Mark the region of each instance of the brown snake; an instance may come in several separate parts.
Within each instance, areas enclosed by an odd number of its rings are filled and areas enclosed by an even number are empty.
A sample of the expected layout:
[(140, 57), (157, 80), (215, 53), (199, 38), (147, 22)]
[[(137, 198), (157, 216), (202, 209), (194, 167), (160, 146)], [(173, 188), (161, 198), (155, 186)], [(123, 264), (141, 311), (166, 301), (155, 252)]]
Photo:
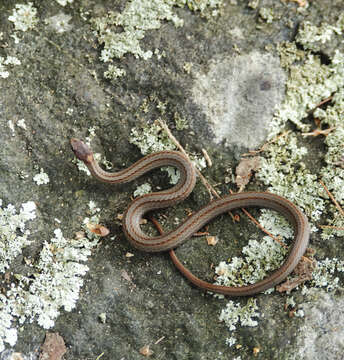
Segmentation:
[[(140, 223), (144, 215), (149, 211), (171, 206), (185, 199), (193, 190), (196, 180), (196, 173), (193, 165), (182, 153), (174, 151), (163, 151), (146, 156), (127, 168), (115, 173), (107, 172), (100, 168), (88, 146), (78, 139), (71, 139), (71, 145), (76, 157), (85, 163), (92, 175), (103, 182), (112, 183), (122, 183), (129, 182), (154, 169), (164, 166), (172, 166), (178, 169), (180, 173), (180, 178), (177, 184), (170, 189), (141, 196), (131, 202), (123, 216), (123, 230), (129, 242), (136, 248), (148, 252), (170, 251), (171, 257), (178, 269), (193, 283), (203, 289), (232, 296), (244, 296), (256, 294), (274, 286), (286, 278), (293, 270), (300, 260), (308, 245), (310, 232), (307, 218), (298, 207), (288, 200), (280, 196), (266, 192), (249, 192), (233, 194), (211, 202), (189, 217), (175, 230), (163, 234), (161, 230), (159, 236), (149, 237), (140, 229)], [(197, 278), (181, 264), (172, 250), (181, 244), (211, 220), (222, 213), (244, 207), (259, 207), (270, 208), (282, 214), (292, 223), (295, 232), (293, 243), (285, 260), (281, 267), (262, 280), (254, 284), (237, 287), (229, 287), (207, 283)]]

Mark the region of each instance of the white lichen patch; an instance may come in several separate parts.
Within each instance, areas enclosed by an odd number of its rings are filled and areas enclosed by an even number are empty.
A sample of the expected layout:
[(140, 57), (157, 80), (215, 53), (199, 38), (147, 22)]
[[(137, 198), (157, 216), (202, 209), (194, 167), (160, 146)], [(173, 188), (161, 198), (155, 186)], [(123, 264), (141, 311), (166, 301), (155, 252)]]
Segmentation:
[(337, 34), (338, 35), (342, 35), (342, 27), (341, 22), (344, 16), (341, 16), (336, 25), (331, 25), (327, 23), (324, 23), (319, 26), (317, 26), (308, 21), (304, 21), (301, 25), (299, 29), (296, 37), (296, 41), (300, 44), (306, 49), (310, 49), (314, 51), (320, 51), (320, 45), (330, 41), (333, 35)]
[(145, 183), (141, 185), (137, 187), (138, 188), (134, 191), (133, 196), (136, 197), (144, 195), (150, 193), (152, 191), (151, 186), (149, 183)]
[[(330, 259), (326, 258), (327, 259), (317, 261), (317, 265), (313, 273), (313, 277), (308, 286), (323, 288), (327, 291), (332, 291), (340, 287), (339, 281), (339, 277), (338, 277), (340, 273), (344, 274), (344, 261), (337, 258)], [(307, 287), (304, 286), (303, 293), (307, 293)]]
[[(286, 86), (287, 90), (283, 104), (278, 108), (270, 125), (269, 138), (272, 138), (278, 134), (288, 121), (290, 121), (303, 131), (309, 131), (310, 127), (307, 119), (310, 111), (314, 110), (321, 101), (327, 98), (337, 91), (343, 88), (344, 84), (344, 67), (343, 54), (337, 50), (330, 64), (322, 64), (319, 56), (314, 54), (310, 51), (304, 51), (296, 50), (296, 47), (286, 43), (277, 47), (280, 53), (284, 64), (289, 72), (289, 76)], [(293, 60), (299, 60), (303, 58), (303, 64), (297, 63), (293, 64)], [(291, 51), (291, 62), (286, 61), (289, 55)]]
[(38, 18), (36, 17), (37, 13), (37, 10), (30, 1), (26, 4), (16, 4), (15, 8), (11, 16), (9, 16), (8, 20), (14, 23), (15, 29), (15, 30), (26, 31), (34, 28), (38, 22)]
[[(258, 307), (256, 303), (256, 299), (251, 298), (247, 301), (246, 305), (242, 306), (238, 303), (231, 300), (227, 303), (226, 307), (220, 312), (219, 320), (225, 322), (230, 331), (235, 330), (237, 326), (241, 325), (242, 326), (246, 326), (253, 327), (258, 325), (257, 318), (261, 315), (258, 311)], [(233, 341), (229, 342), (233, 344)]]
[(118, 78), (126, 75), (126, 71), (123, 69), (117, 67), (113, 65), (109, 65), (108, 68), (108, 70), (104, 72), (104, 76), (105, 78), (114, 80)]
[(2, 201), (0, 198), (0, 273), (4, 273), (5, 270), (9, 268), (12, 260), (21, 253), (22, 249), (31, 243), (29, 239), (30, 231), (26, 227), (27, 222), (36, 218), (36, 206), (34, 202), (30, 201), (22, 204), (19, 214), (13, 205), (10, 204), (3, 208)]
[[(88, 230), (87, 223), (99, 223), (99, 210), (94, 203), (90, 202), (91, 217), (84, 220), (84, 232), (80, 232), (74, 239), (66, 239), (59, 228), (54, 231), (54, 237), (49, 241), (45, 241), (38, 260), (36, 263), (31, 264), (30, 277), (23, 274), (13, 274), (18, 283), (12, 284), (5, 294), (0, 294), (1, 305), (0, 310), (0, 352), (4, 350), (5, 343), (14, 346), (17, 339), (17, 332), (16, 323), (22, 324), (27, 321), (31, 322), (37, 321), (39, 325), (46, 329), (52, 327), (62, 308), (66, 311), (71, 311), (75, 306), (83, 282), (82, 278), (89, 269), (83, 262), (87, 261), (92, 249), (98, 244), (98, 237)], [(31, 202), (22, 205), (22, 209), (18, 215), (11, 205), (2, 210), (0, 201), (0, 242), (2, 246), (1, 259), (1, 269), (2, 273), (9, 266), (9, 262), (21, 252), (22, 248), (30, 243), (27, 237), (29, 233), (25, 228), (25, 222), (35, 219), (35, 205)], [(11, 242), (7, 252), (2, 250)], [(23, 235), (18, 235), (16, 231), (20, 231)]]
[(18, 127), (24, 130), (27, 130), (27, 128), (26, 124), (25, 119), (20, 119), (16, 124)]
[(323, 189), (317, 179), (317, 175), (312, 173), (306, 166), (302, 159), (307, 153), (307, 148), (297, 146), (297, 139), (294, 134), (289, 133), (268, 146), (264, 153), (264, 157), (261, 158), (261, 167), (256, 175), (258, 179), (268, 186), (266, 190), (279, 195), (285, 197), (296, 204), (304, 210), (311, 220), (315, 221), (319, 219), (326, 206), (325, 200), (323, 196)]
[(234, 257), (228, 262), (223, 261), (214, 269), (217, 275), (215, 284), (229, 286), (241, 286), (255, 283), (265, 278), (269, 272), (279, 268), (284, 260), (287, 250), (268, 236), (264, 236), (261, 242), (254, 240), (249, 240), (249, 244), (242, 249), (243, 257)]
[(8, 70), (9, 70), (9, 65), (13, 65), (12, 66), (16, 65), (20, 65), (21, 63), (19, 59), (15, 57), (11, 56), (7, 56), (5, 60), (5, 58), (0, 56), (0, 78), (7, 78), (10, 74)]
[(74, 0), (56, 0), (58, 3), (59, 4), (62, 6), (66, 6), (68, 3), (71, 4), (72, 4)]
[(44, 168), (41, 168), (39, 173), (34, 176), (33, 175), (33, 180), (37, 185), (41, 185), (49, 183), (50, 181), (48, 174), (45, 173), (43, 169)]
[(203, 0), (199, 1), (189, 0), (130, 0), (127, 4), (124, 10), (120, 13), (116, 13), (111, 11), (103, 17), (93, 19), (93, 24), (100, 44), (105, 45), (101, 52), (101, 61), (108, 62), (115, 58), (122, 58), (125, 54), (129, 53), (133, 54), (136, 58), (141, 58), (146, 60), (152, 57), (154, 51), (150, 50), (143, 50), (140, 44), (141, 40), (145, 37), (145, 33), (150, 30), (156, 30), (160, 28), (163, 21), (172, 21), (175, 26), (179, 27), (183, 25), (183, 20), (178, 17), (173, 11), (175, 6), (184, 7), (186, 4), (191, 10), (203, 12), (208, 8), (216, 10), (223, 0)]
[(73, 17), (69, 15), (61, 12), (60, 13), (45, 20), (45, 23), (52, 29), (58, 33), (63, 33), (69, 31), (74, 27), (69, 23), (72, 18)]

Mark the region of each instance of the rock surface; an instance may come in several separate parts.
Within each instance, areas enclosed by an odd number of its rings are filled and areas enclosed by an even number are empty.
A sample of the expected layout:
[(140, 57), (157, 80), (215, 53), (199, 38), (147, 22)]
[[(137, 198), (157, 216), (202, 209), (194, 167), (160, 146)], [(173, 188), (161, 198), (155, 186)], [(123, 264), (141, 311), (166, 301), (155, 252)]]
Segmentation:
[[(101, 210), (101, 222), (110, 229), (111, 235), (100, 240), (87, 261), (88, 271), (75, 308), (70, 312), (62, 310), (52, 330), (63, 337), (67, 350), (65, 360), (134, 360), (143, 358), (139, 351), (144, 345), (150, 345), (152, 359), (180, 360), (269, 359), (318, 359), (341, 360), (343, 352), (343, 295), (317, 290), (311, 303), (304, 307), (305, 318), (288, 318), (284, 311), (285, 297), (276, 293), (256, 296), (262, 316), (257, 327), (239, 327), (236, 334), (238, 347), (225, 345), (231, 335), (226, 326), (218, 320), (221, 309), (225, 307), (226, 299), (220, 300), (193, 287), (174, 267), (167, 254), (147, 254), (132, 249), (125, 239), (116, 216), (124, 211), (136, 186), (151, 178), (153, 185), (164, 187), (167, 177), (158, 172), (135, 183), (116, 187), (102, 184), (78, 171), (69, 144), (70, 137), (84, 138), (95, 132), (92, 148), (112, 160), (115, 170), (127, 166), (141, 157), (139, 150), (128, 141), (131, 129), (136, 126), (149, 124), (162, 116), (174, 129), (175, 114), (188, 120), (189, 128), (174, 133), (189, 151), (196, 152), (205, 147), (215, 164), (205, 174), (215, 183), (225, 184), (225, 175), (230, 176), (229, 168), (236, 166), (242, 152), (258, 147), (266, 141), (267, 129), (274, 107), (283, 100), (286, 76), (272, 47), (281, 41), (292, 41), (300, 23), (306, 19), (317, 24), (324, 20), (331, 23), (344, 9), (342, 0), (313, 2), (301, 13), (296, 2), (262, 0), (256, 10), (249, 6), (247, 1), (227, 2), (220, 8), (218, 16), (203, 17), (184, 6), (173, 9), (184, 22), (183, 27), (177, 28), (169, 21), (163, 21), (161, 27), (146, 32), (140, 47), (147, 49), (159, 49), (160, 58), (156, 55), (147, 61), (129, 54), (113, 63), (125, 69), (126, 75), (113, 80), (103, 78), (108, 66), (99, 60), (101, 47), (91, 25), (92, 18), (104, 16), (111, 10), (121, 12), (126, 6), (126, 1), (91, 0), (69, 1), (33, 1), (38, 21), (34, 28), (23, 32), (14, 30), (14, 24), (8, 20), (16, 5), (16, 1), (0, 1), (0, 57), (13, 56), (20, 60), (20, 65), (7, 65), (0, 71), (9, 71), (9, 76), (0, 79), (0, 198), (6, 206), (11, 203), (18, 210), (23, 202), (35, 201), (37, 219), (29, 225), (32, 242), (12, 263), (6, 274), (1, 274), (1, 292), (6, 294), (11, 283), (17, 283), (19, 273), (34, 277), (30, 265), (36, 261), (45, 242), (54, 237), (54, 229), (61, 228), (66, 238), (73, 238), (89, 211), (88, 204), (92, 199)], [(225, 217), (214, 222), (210, 229), (225, 241), (209, 249), (204, 239), (193, 238), (177, 250), (177, 254), (193, 270), (210, 281), (213, 274), (209, 266), (239, 252), (254, 227), (247, 219), (234, 226)], [(14, 359), (13, 352), (22, 354), (23, 359), (37, 359), (47, 331), (35, 322), (15, 326), (19, 329), (17, 343), (12, 347), (8, 344), (0, 356), (1, 360)], [(171, 219), (165, 226), (173, 227), (174, 218), (185, 218), (185, 209), (196, 209), (208, 201), (207, 192), (198, 184), (191, 197), (178, 208), (161, 212)], [(32, 179), (42, 169), (49, 175), (49, 183), (38, 186)], [(273, 9), (274, 21), (269, 24), (258, 15), (261, 8)], [(322, 55), (325, 60), (342, 44), (325, 43)], [(331, 255), (343, 256), (343, 246), (338, 248), (331, 244)], [(321, 253), (326, 253), (326, 248), (318, 243)], [(224, 194), (229, 188), (220, 185)], [(26, 126), (19, 127), (23, 118)], [(323, 151), (319, 142), (316, 150)], [(149, 103), (147, 112), (142, 108)]]

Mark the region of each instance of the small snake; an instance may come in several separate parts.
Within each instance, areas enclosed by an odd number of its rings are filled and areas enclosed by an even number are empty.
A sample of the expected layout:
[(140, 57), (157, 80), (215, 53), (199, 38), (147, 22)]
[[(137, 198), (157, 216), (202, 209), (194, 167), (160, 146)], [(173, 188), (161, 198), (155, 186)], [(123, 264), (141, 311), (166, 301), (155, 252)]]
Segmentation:
[[(147, 172), (163, 166), (172, 166), (178, 169), (180, 173), (180, 178), (177, 184), (170, 189), (141, 196), (132, 201), (123, 215), (123, 230), (128, 240), (135, 248), (148, 252), (170, 251), (172, 259), (180, 271), (192, 282), (203, 289), (233, 296), (244, 296), (256, 294), (274, 286), (286, 278), (294, 269), (303, 255), (308, 245), (310, 232), (307, 218), (298, 207), (288, 200), (280, 196), (266, 192), (249, 192), (233, 194), (211, 202), (189, 217), (175, 230), (152, 237), (146, 235), (141, 229), (140, 224), (143, 217), (148, 211), (169, 207), (185, 199), (193, 190), (196, 180), (196, 173), (193, 165), (182, 153), (175, 151), (163, 151), (146, 156), (124, 170), (113, 173), (104, 171), (95, 160), (89, 147), (81, 141), (73, 138), (71, 142), (72, 149), (77, 158), (84, 162), (93, 176), (104, 182), (111, 183), (124, 183), (132, 181)], [(290, 248), (288, 255), (281, 267), (262, 280), (250, 285), (235, 287), (229, 287), (207, 283), (199, 279), (189, 272), (179, 261), (172, 250), (189, 238), (211, 220), (222, 213), (244, 207), (259, 207), (270, 208), (282, 214), (292, 223), (295, 232), (293, 243)]]

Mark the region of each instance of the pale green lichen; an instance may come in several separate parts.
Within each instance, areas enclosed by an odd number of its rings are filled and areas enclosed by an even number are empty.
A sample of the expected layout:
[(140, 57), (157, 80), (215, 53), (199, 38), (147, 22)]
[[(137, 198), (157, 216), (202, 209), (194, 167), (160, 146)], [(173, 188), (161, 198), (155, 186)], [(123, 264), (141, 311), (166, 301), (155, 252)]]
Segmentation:
[(310, 49), (314, 51), (319, 51), (322, 44), (331, 41), (333, 34), (342, 35), (342, 29), (341, 22), (344, 17), (343, 15), (339, 20), (336, 25), (331, 25), (327, 23), (324, 23), (319, 26), (317, 26), (308, 21), (304, 21), (301, 25), (299, 29), (296, 37), (296, 41), (304, 47), (304, 49)]
[(156, 152), (167, 150), (175, 150), (176, 148), (175, 146), (168, 136), (163, 130), (158, 123), (154, 123), (143, 127), (136, 127), (132, 128), (130, 137), (129, 142), (138, 146), (142, 154), (145, 155)]
[(104, 77), (108, 79), (115, 80), (118, 78), (126, 75), (126, 71), (123, 69), (117, 67), (113, 65), (109, 65), (108, 68), (108, 70), (104, 72)]
[(260, 18), (268, 24), (273, 22), (274, 18), (274, 14), (273, 9), (264, 7), (262, 7), (261, 9), (260, 7), (259, 14)]
[(237, 343), (237, 339), (233, 336), (230, 337), (225, 339), (227, 340), (225, 341), (227, 346), (231, 347)]
[[(330, 259), (326, 258), (327, 259), (317, 261), (317, 265), (313, 273), (313, 279), (309, 282), (308, 286), (324, 288), (327, 291), (332, 291), (340, 287), (338, 274), (344, 273), (344, 261), (337, 258)], [(308, 287), (304, 285), (303, 289), (303, 293), (308, 293)]]
[[(5, 343), (15, 345), (17, 338), (17, 329), (14, 325), (17, 321), (20, 325), (27, 321), (32, 322), (36, 320), (40, 326), (47, 329), (52, 327), (56, 318), (59, 314), (61, 308), (70, 312), (75, 306), (83, 281), (82, 277), (89, 269), (84, 263), (91, 254), (91, 249), (97, 245), (98, 239), (87, 227), (87, 223), (99, 223), (99, 209), (90, 201), (91, 218), (84, 219), (84, 231), (71, 240), (64, 237), (60, 229), (54, 231), (54, 237), (49, 241), (44, 242), (38, 261), (31, 264), (30, 275), (12, 274), (18, 282), (10, 286), (6, 293), (0, 294), (1, 305), (0, 310), (0, 352), (4, 350)], [(29, 202), (22, 205), (22, 209), (18, 215), (13, 206), (9, 205), (3, 210), (0, 203), (0, 234), (1, 256), (0, 260), (1, 272), (5, 271), (13, 259), (21, 253), (22, 249), (30, 243), (28, 239), (29, 231), (25, 230), (26, 222), (35, 218), (35, 207), (33, 203)], [(6, 244), (10, 245), (6, 251)], [(18, 231), (23, 235), (18, 235)]]
[(15, 29), (16, 30), (24, 31), (24, 32), (35, 27), (38, 22), (38, 20), (36, 16), (37, 14), (37, 10), (30, 1), (26, 4), (16, 4), (15, 8), (11, 16), (9, 16), (8, 20), (14, 23)]
[(39, 173), (34, 176), (33, 177), (33, 181), (38, 185), (48, 184), (50, 181), (48, 174), (45, 173), (43, 169), (44, 168), (41, 168)]
[(11, 56), (7, 56), (5, 60), (5, 58), (0, 56), (0, 78), (7, 78), (10, 74), (8, 70), (9, 70), (9, 65), (13, 65), (12, 66), (21, 64), (20, 60), (15, 57)]
[(306, 166), (303, 159), (307, 152), (306, 148), (297, 146), (297, 139), (294, 134), (290, 133), (285, 136), (283, 136), (267, 147), (261, 160), (261, 167), (256, 175), (258, 179), (268, 186), (267, 190), (271, 192), (285, 197), (295, 203), (303, 209), (311, 220), (315, 221), (319, 219), (326, 206), (325, 200), (323, 197), (323, 189), (317, 180), (317, 175), (312, 173)]
[(72, 4), (74, 0), (56, 0), (61, 6), (65, 6), (69, 3)]
[(253, 327), (258, 325), (256, 318), (260, 316), (260, 314), (258, 311), (258, 307), (256, 303), (256, 299), (250, 298), (244, 306), (240, 306), (240, 304), (235, 302), (231, 300), (227, 303), (226, 307), (220, 312), (219, 320), (225, 322), (230, 331), (235, 330), (238, 325), (244, 326), (248, 326)]
[(304, 131), (309, 131), (310, 125), (305, 122), (310, 111), (314, 109), (320, 102), (330, 96), (336, 91), (343, 86), (344, 82), (343, 69), (343, 64), (333, 63), (326, 65), (321, 63), (320, 57), (306, 52), (303, 65), (297, 64), (291, 65), (289, 69), (289, 77), (286, 86), (286, 93), (284, 102), (276, 111), (273, 119), (270, 125), (269, 134), (270, 139), (277, 135), (289, 120), (299, 128)]
[(137, 187), (133, 194), (134, 197), (136, 197), (144, 195), (150, 193), (152, 189), (150, 184), (149, 183), (145, 183)]
[[(160, 28), (162, 20), (172, 21), (177, 26), (181, 26), (182, 22), (180, 18), (173, 13), (172, 9), (175, 4), (172, 0), (167, 1), (157, 0), (131, 0), (122, 13), (116, 13), (111, 11), (105, 16), (101, 18), (97, 18), (92, 21), (97, 32), (99, 42), (104, 45), (101, 55), (101, 60), (107, 62), (114, 58), (120, 58), (126, 54), (131, 52), (135, 57), (147, 59), (153, 55), (151, 50), (143, 51), (140, 45), (140, 41), (144, 38), (146, 31)], [(121, 26), (122, 32), (115, 31)]]
[(181, 131), (189, 128), (188, 122), (186, 118), (179, 116), (181, 115), (177, 112), (175, 112), (174, 115), (174, 119), (177, 131)]
[(272, 271), (280, 267), (287, 252), (288, 251), (268, 236), (264, 236), (261, 242), (254, 240), (249, 240), (249, 244), (242, 249), (243, 257), (234, 257), (228, 262), (223, 261), (214, 269), (217, 275), (215, 284), (229, 286), (241, 286), (255, 283), (263, 279)]
[(182, 7), (186, 5), (193, 11), (199, 11), (204, 15), (207, 8), (213, 9), (213, 15), (216, 15), (216, 10), (222, 2), (222, 0), (157, 0), (130, 0), (127, 4), (123, 12), (119, 13), (109, 11), (105, 16), (96, 18), (91, 21), (97, 34), (99, 43), (104, 45), (102, 50), (100, 59), (104, 62), (108, 62), (115, 58), (122, 58), (125, 54), (129, 53), (133, 54), (136, 58), (141, 58), (146, 60), (152, 57), (153, 53), (152, 50), (142, 50), (140, 42), (145, 37), (145, 33), (150, 30), (156, 30), (160, 28), (163, 21), (172, 21), (176, 27), (183, 26), (183, 20), (174, 13), (174, 6)]
[(258, 7), (259, 3), (260, 0), (251, 0), (249, 1), (247, 6), (250, 8), (255, 9)]
[(46, 24), (52, 29), (58, 33), (60, 34), (71, 30), (72, 29), (72, 25), (68, 23), (72, 20), (72, 16), (65, 14), (61, 12), (62, 13), (60, 13), (45, 20), (45, 24)]
[(13, 205), (10, 204), (6, 207), (2, 207), (2, 201), (0, 198), (0, 274), (10, 267), (10, 263), (21, 253), (22, 249), (31, 243), (29, 239), (30, 231), (26, 229), (27, 222), (36, 218), (36, 206), (34, 202), (30, 201), (22, 204), (19, 214)]

